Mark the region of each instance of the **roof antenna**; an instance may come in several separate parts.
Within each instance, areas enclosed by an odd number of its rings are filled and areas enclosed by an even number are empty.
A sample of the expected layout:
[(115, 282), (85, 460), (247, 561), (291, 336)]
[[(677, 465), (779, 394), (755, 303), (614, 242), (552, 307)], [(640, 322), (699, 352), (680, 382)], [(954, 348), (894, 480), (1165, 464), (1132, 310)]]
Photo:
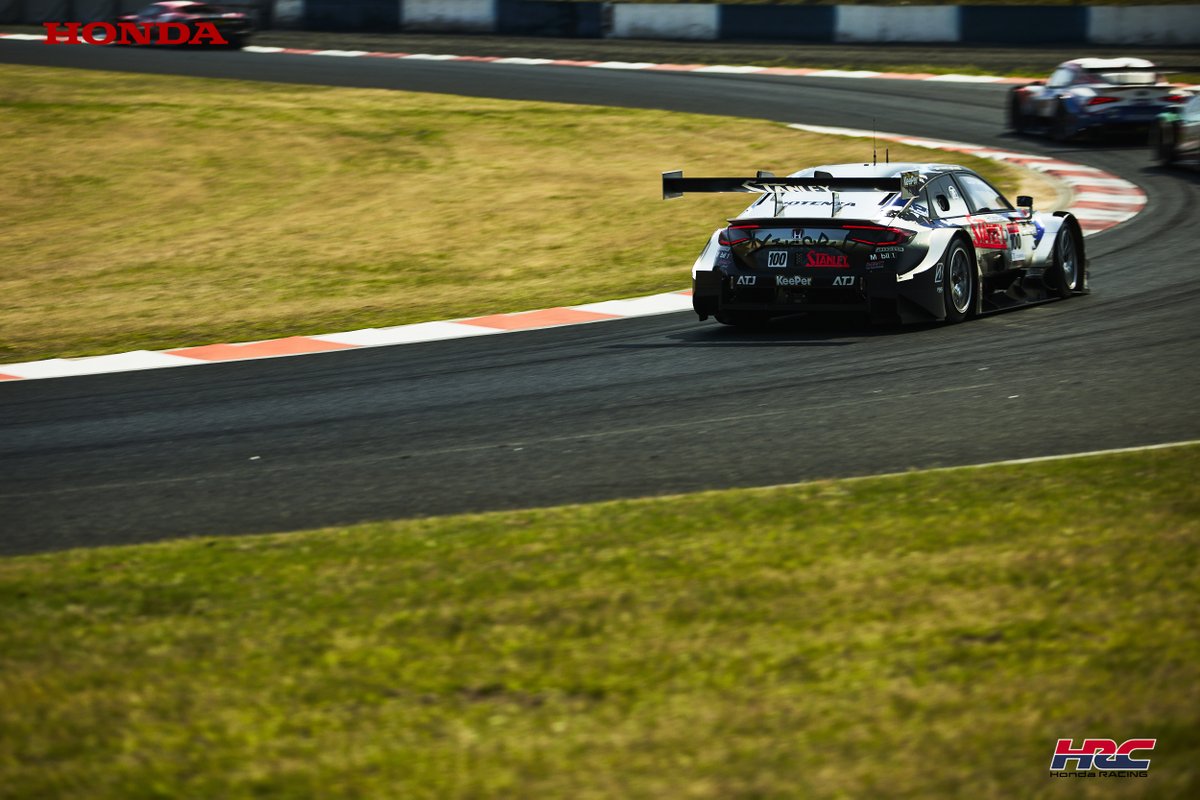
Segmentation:
[(877, 166), (877, 160), (876, 129), (876, 120), (873, 116), (872, 121), (872, 136), (873, 156), (873, 160), (872, 162), (873, 166)]
[(885, 162), (886, 164), (890, 164), (890, 148), (885, 148)]

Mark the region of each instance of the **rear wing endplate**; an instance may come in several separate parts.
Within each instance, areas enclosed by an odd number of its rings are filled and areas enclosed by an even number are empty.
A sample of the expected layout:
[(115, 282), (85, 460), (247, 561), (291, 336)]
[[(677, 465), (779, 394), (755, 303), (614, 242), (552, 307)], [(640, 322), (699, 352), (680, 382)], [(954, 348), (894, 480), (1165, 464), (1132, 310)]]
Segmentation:
[(919, 191), (923, 183), (918, 172), (903, 172), (900, 177), (872, 177), (850, 178), (820, 177), (787, 177), (779, 178), (768, 172), (760, 171), (753, 177), (695, 177), (685, 178), (682, 171), (662, 172), (662, 195), (664, 200), (680, 197), (687, 193), (741, 193), (780, 194), (794, 189), (811, 188), (825, 189), (831, 192), (864, 191), (888, 191), (901, 193), (905, 198), (909, 198)]

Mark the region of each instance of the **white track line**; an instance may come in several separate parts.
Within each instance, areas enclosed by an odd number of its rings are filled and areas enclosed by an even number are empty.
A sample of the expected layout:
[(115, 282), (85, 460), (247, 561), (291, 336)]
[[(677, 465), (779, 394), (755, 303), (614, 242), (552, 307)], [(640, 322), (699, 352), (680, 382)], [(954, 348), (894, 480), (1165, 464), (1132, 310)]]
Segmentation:
[(939, 467), (855, 477), (846, 480), (863, 480), (884, 477), (895, 477), (914, 474), (943, 472), (962, 469), (980, 469), (1031, 464), (1101, 456), (1153, 451), (1182, 447), (1200, 445), (1200, 440), (1185, 440), (1148, 445), (1077, 452), (1035, 457), (1003, 460), (956, 466)]

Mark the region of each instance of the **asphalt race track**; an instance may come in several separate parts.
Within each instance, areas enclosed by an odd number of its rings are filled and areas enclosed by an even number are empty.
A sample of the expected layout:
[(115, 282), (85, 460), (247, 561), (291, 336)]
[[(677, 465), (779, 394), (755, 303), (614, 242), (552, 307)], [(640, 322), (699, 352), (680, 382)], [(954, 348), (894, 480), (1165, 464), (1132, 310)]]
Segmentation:
[[(744, 334), (682, 314), (479, 338), (181, 369), (0, 384), (0, 553), (10, 554), (198, 535), (278, 531), (380, 519), (523, 507), (865, 474), (1200, 438), (1197, 365), (1200, 299), (1196, 234), (1200, 189), (1196, 177), (1155, 169), (1145, 148), (1017, 140), (1003, 132), (1003, 86), (863, 80), (657, 73), (483, 64), (3, 44), (0, 61), (659, 108), (865, 128), (941, 137), (1059, 156), (1112, 171), (1144, 187), (1150, 204), (1132, 223), (1089, 238), (1093, 295), (944, 327), (874, 330), (847, 323), (799, 323), (763, 334)], [(697, 219), (696, 248), (716, 221)], [(687, 285), (689, 264), (680, 264), (680, 289)]]

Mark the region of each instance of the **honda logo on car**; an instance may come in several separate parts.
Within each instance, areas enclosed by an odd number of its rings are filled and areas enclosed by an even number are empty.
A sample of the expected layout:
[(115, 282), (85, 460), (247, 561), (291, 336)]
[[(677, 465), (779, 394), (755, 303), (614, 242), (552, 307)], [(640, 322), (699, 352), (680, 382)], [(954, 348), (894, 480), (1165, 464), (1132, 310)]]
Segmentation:
[(77, 22), (58, 23), (54, 22), (43, 23), (47, 33), (43, 44), (135, 45), (194, 45), (203, 44), (219, 46), (226, 46), (230, 43), (224, 38), (212, 22), (199, 21), (189, 24), (174, 22), (147, 23), (121, 22), (117, 23), (97, 22), (84, 24)]

